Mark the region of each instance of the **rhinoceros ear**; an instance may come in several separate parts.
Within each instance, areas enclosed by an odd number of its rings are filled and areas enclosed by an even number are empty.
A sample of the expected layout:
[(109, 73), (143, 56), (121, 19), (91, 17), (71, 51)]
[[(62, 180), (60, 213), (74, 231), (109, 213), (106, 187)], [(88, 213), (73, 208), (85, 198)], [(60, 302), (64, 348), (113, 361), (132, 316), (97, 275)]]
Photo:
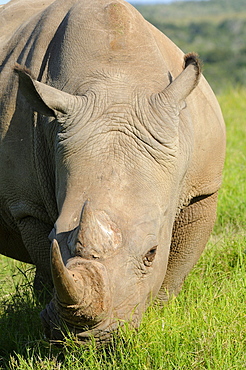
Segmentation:
[(66, 114), (69, 112), (71, 105), (71, 100), (75, 99), (74, 96), (59, 90), (43, 83), (39, 82), (32, 77), (30, 71), (20, 65), (16, 64), (13, 70), (19, 75), (19, 83), (22, 94), (23, 94), (33, 108), (40, 113), (46, 116), (50, 116), (58, 118), (59, 114)]
[(166, 88), (160, 95), (163, 94), (164, 98), (168, 100), (176, 105), (181, 109), (186, 105), (182, 104), (187, 97), (194, 89), (198, 84), (201, 74), (201, 64), (199, 60), (198, 55), (194, 53), (189, 53), (184, 56), (184, 69), (176, 79), (169, 84)]

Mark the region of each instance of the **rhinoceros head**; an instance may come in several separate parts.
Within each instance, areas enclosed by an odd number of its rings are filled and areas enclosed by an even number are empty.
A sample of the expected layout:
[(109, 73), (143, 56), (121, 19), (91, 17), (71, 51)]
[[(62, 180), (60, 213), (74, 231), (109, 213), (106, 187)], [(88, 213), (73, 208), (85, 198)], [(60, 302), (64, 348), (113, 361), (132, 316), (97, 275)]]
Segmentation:
[(149, 303), (157, 294), (163, 281), (166, 271), (173, 224), (178, 207), (180, 184), (187, 168), (186, 159), (180, 156), (179, 137), (179, 114), (185, 106), (184, 101), (198, 83), (200, 72), (199, 64), (195, 55), (187, 55), (185, 59), (185, 67), (181, 74), (162, 91), (155, 94), (147, 94), (139, 87), (132, 89), (128, 95), (126, 84), (122, 83), (122, 89), (119, 93), (119, 75), (117, 85), (111, 77), (106, 85), (104, 72), (104, 88), (100, 90), (98, 83), (83, 94), (76, 96), (62, 91), (35, 80), (23, 69), (16, 67), (20, 80), (21, 90), (36, 111), (51, 118), (40, 118), (46, 126), (53, 127), (53, 133), (46, 136), (48, 140), (53, 140), (50, 146), (55, 169), (55, 194), (58, 211), (58, 217), (50, 237), (52, 241), (51, 266), (55, 293), (51, 302), (41, 314), (48, 336), (57, 339), (61, 338), (62, 322), (82, 340), (92, 335), (104, 338), (120, 324), (126, 320), (137, 326), (142, 314)]

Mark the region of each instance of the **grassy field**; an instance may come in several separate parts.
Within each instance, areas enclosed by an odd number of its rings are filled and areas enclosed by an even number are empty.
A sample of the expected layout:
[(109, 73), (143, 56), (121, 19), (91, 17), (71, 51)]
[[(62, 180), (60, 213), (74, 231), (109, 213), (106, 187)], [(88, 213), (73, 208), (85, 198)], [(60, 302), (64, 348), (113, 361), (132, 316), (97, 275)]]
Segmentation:
[(228, 144), (223, 186), (220, 192), (217, 223), (210, 241), (203, 255), (187, 279), (180, 295), (163, 308), (151, 306), (145, 315), (139, 331), (135, 332), (127, 328), (115, 338), (110, 346), (98, 349), (92, 343), (80, 348), (68, 338), (65, 348), (55, 348), (44, 341), (39, 315), (41, 309), (32, 292), (32, 281), (33, 271), (31, 267), (0, 256), (0, 369), (41, 370), (51, 369), (74, 370), (89, 369), (126, 370), (192, 370), (210, 369), (215, 370), (242, 370), (246, 368), (246, 314), (245, 305), (246, 291), (245, 271), (246, 249), (245, 237), (246, 215), (246, 123), (245, 119), (246, 103), (246, 90), (239, 90), (225, 92), (219, 98), (227, 125)]

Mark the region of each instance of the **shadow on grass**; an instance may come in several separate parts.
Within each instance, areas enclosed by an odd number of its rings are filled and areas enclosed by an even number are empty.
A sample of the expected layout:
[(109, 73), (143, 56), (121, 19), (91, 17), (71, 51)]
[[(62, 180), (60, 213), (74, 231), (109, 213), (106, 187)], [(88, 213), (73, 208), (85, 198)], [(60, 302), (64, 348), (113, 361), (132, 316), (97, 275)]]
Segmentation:
[[(10, 363), (11, 359), (19, 356), (28, 357), (28, 353), (37, 347), (44, 348), (44, 353), (46, 353), (50, 346), (44, 339), (43, 329), (40, 317), (40, 311), (44, 308), (46, 303), (50, 300), (51, 296), (47, 289), (40, 292), (34, 292), (33, 285), (33, 280), (34, 272), (33, 268), (26, 271), (17, 268), (18, 272), (10, 276), (8, 283), (14, 293), (10, 293), (0, 301), (0, 369), (11, 369)], [(21, 280), (18, 280), (17, 276), (21, 276)]]
[(14, 353), (24, 353), (28, 344), (36, 339), (34, 338), (40, 338), (42, 329), (39, 314), (41, 308), (35, 298), (30, 295), (30, 291), (27, 286), (26, 293), (24, 288), (22, 287), (23, 292), (21, 295), (18, 290), (6, 301), (1, 302), (2, 313), (0, 317), (0, 362), (1, 366), (7, 363), (9, 359)]

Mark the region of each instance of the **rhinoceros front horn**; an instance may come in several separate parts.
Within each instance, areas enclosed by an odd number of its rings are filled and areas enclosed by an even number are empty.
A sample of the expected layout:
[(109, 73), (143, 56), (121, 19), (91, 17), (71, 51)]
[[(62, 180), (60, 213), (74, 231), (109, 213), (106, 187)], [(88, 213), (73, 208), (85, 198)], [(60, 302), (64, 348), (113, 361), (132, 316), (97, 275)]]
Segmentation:
[(55, 298), (63, 317), (62, 311), (66, 310), (66, 319), (70, 320), (69, 310), (75, 310), (71, 316), (76, 317), (76, 322), (85, 321), (85, 319), (94, 323), (101, 320), (104, 314), (108, 312), (110, 300), (108, 276), (105, 268), (100, 262), (86, 260), (82, 258), (78, 257), (71, 258), (65, 267), (62, 258), (59, 246), (56, 240), (53, 239), (51, 251), (51, 264), (52, 276), (56, 294)]
[(53, 240), (51, 248), (51, 268), (54, 286), (56, 290), (57, 295), (60, 301), (69, 305), (76, 304), (81, 300), (81, 294), (83, 297), (83, 288), (80, 282), (80, 286), (77, 284), (76, 286), (75, 279), (76, 279), (75, 275), (68, 270), (64, 265), (61, 255), (59, 246), (56, 240)]

